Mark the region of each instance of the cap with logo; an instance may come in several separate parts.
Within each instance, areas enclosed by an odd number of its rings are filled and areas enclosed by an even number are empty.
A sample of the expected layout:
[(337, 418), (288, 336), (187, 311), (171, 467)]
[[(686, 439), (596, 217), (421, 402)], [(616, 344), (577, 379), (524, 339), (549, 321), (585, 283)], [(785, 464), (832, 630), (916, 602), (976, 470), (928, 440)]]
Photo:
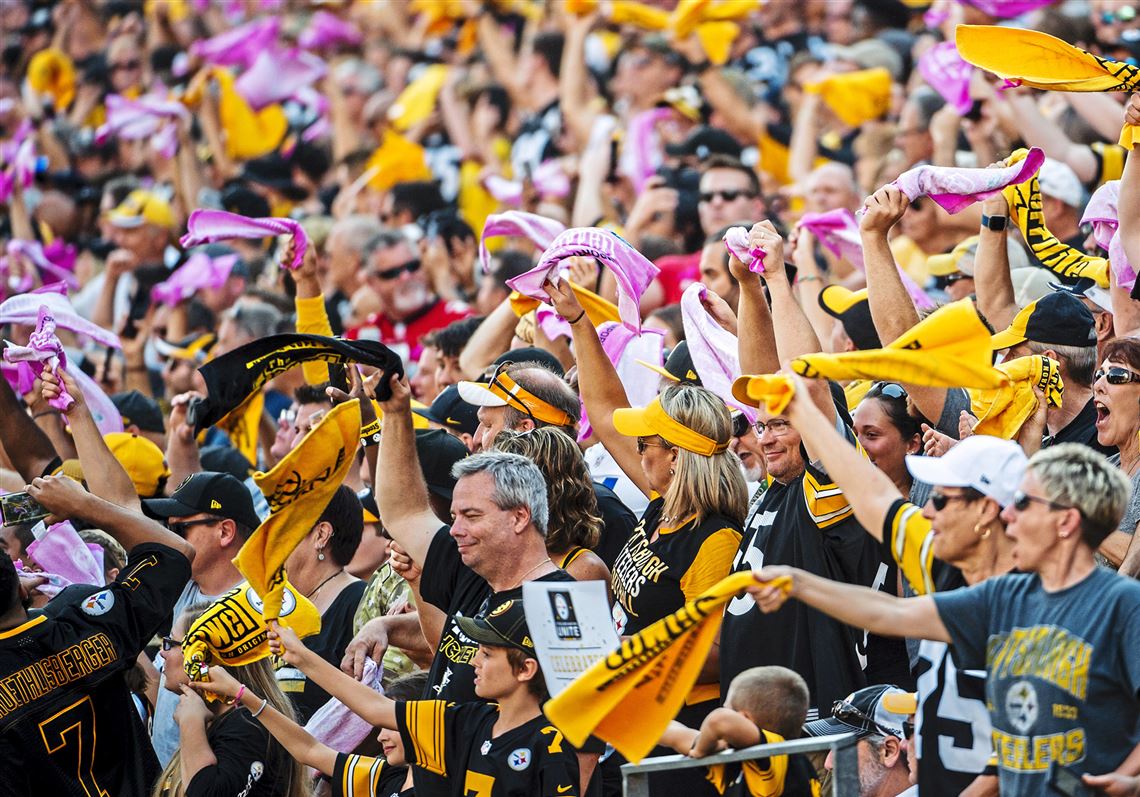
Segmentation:
[(493, 595), (488, 605), (492, 607), (488, 611), (473, 618), (457, 617), (457, 621), (463, 634), (482, 644), (498, 647), (513, 647), (522, 651), (532, 658), (537, 658), (534, 644), (529, 635), (523, 603), (520, 598), (498, 600)]
[(185, 517), (202, 513), (233, 520), (250, 529), (258, 528), (261, 521), (254, 508), (252, 497), (245, 484), (229, 474), (216, 472), (199, 472), (186, 478), (169, 498), (155, 499), (144, 501), (144, 507), (148, 514), (157, 518)]
[(126, 471), (141, 498), (149, 498), (159, 495), (171, 473), (162, 450), (152, 441), (127, 432), (115, 432), (104, 435), (104, 440), (111, 452)]
[(1028, 340), (1038, 343), (1082, 347), (1094, 346), (1097, 342), (1094, 319), (1091, 312), (1076, 296), (1068, 292), (1053, 292), (1025, 306), (1015, 317), (1009, 327), (993, 336), (992, 345), (994, 350), (1006, 349)]
[(372, 489), (367, 487), (356, 493), (358, 499), (361, 503), (363, 510), (363, 517), (364, 523), (371, 523), (375, 524), (380, 522), (378, 506), (375, 496)]
[(890, 736), (904, 739), (903, 722), (908, 719), (908, 715), (894, 712), (888, 707), (888, 703), (894, 703), (895, 696), (907, 696), (907, 692), (893, 685), (874, 685), (857, 691), (849, 695), (845, 700), (837, 702), (832, 711), (832, 716), (806, 723), (803, 732), (812, 737), (854, 732), (859, 739), (875, 735)]
[(163, 413), (156, 401), (146, 396), (136, 389), (128, 392), (118, 393), (111, 396), (111, 400), (121, 415), (124, 428), (134, 426), (141, 431), (162, 434), (166, 431)]
[(456, 463), (465, 458), (468, 453), (466, 446), (456, 438), (443, 429), (416, 431), (416, 450), (422, 473), (429, 491), (450, 501), (456, 481), (452, 475), (452, 469)]
[(1057, 283), (1050, 283), (1049, 287), (1055, 291), (1071, 293), (1079, 298), (1084, 298), (1094, 303), (1101, 310), (1109, 313), (1113, 313), (1113, 308), (1111, 295), (1107, 289), (1099, 287), (1094, 279), (1085, 277), (1077, 279), (1071, 286)]
[(701, 380), (696, 371), (689, 349), (687, 341), (682, 340), (671, 350), (662, 367), (640, 360), (636, 361), (672, 382), (701, 386)]
[(840, 321), (845, 332), (859, 351), (883, 348), (873, 322), (870, 310), (867, 289), (852, 291), (840, 285), (829, 285), (820, 292), (818, 299), (820, 307), (827, 313)]
[(118, 206), (107, 213), (107, 218), (113, 226), (125, 229), (135, 228), (150, 224), (169, 230), (175, 227), (175, 218), (169, 202), (155, 192), (139, 189), (131, 192)]
[(479, 423), (476, 406), (463, 399), (456, 385), (449, 385), (434, 399), (429, 408), (414, 408), (413, 412), (433, 423), (453, 429), (466, 434), (475, 434)]
[(971, 435), (952, 447), (945, 455), (938, 457), (907, 455), (905, 459), (907, 468), (915, 479), (935, 486), (971, 488), (993, 499), (1004, 508), (1011, 502), (1024, 474), (1028, 460), (1020, 446), (1013, 441), (985, 435)]
[(173, 343), (156, 337), (154, 341), (156, 350), (160, 356), (172, 359), (190, 362), (200, 365), (208, 360), (211, 351), (216, 342), (216, 336), (212, 333), (195, 333)]

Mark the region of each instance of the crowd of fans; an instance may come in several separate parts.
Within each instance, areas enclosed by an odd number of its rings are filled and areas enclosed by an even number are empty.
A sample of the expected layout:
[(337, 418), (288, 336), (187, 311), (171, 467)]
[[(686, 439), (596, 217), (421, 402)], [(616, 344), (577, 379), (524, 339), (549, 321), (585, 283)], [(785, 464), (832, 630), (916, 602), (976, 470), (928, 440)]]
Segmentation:
[[(7, 0), (0, 2), (0, 316), (4, 340), (0, 404), (0, 795), (620, 795), (623, 759), (602, 732), (575, 748), (542, 711), (550, 693), (522, 604), (524, 582), (602, 581), (621, 637), (639, 636), (736, 573), (753, 571), (753, 583), (726, 603), (720, 630), (671, 724), (642, 729), (652, 753), (697, 756), (807, 736), (856, 734), (860, 796), (1140, 794), (1140, 289), (1140, 164), (1130, 155), (1140, 98), (1140, 7), (1114, 0)], [(818, 795), (834, 761), (782, 755), (652, 775), (650, 794)]]

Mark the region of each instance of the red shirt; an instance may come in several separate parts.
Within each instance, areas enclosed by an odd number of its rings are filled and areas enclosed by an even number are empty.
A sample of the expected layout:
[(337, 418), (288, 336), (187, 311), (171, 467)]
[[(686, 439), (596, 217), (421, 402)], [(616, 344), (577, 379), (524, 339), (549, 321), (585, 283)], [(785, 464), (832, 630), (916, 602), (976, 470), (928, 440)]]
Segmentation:
[(382, 314), (372, 314), (364, 324), (347, 330), (346, 337), (351, 340), (376, 340), (386, 345), (403, 358), (409, 364), (418, 360), (422, 350), (420, 339), (429, 332), (446, 326), (454, 321), (469, 318), (473, 314), (467, 304), (460, 302), (446, 302), (438, 298), (409, 318), (395, 323)]
[(667, 255), (658, 259), (655, 264), (661, 270), (656, 279), (661, 285), (664, 290), (664, 295), (663, 305), (678, 303), (685, 289), (690, 285), (700, 280), (700, 262), (701, 252), (699, 249), (696, 253), (684, 255)]

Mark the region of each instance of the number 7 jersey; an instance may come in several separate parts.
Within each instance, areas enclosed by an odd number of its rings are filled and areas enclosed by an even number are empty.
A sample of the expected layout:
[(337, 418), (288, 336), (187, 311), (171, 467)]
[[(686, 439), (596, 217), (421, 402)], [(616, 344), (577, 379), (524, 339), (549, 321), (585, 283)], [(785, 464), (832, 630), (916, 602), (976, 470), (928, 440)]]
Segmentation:
[(174, 550), (154, 543), (137, 546), (118, 580), (106, 588), (69, 589), (52, 601), (46, 611), (0, 634), (0, 795), (50, 794), (65, 797), (139, 797), (147, 796), (160, 768), (123, 676), (169, 614), (190, 576), (189, 560)]

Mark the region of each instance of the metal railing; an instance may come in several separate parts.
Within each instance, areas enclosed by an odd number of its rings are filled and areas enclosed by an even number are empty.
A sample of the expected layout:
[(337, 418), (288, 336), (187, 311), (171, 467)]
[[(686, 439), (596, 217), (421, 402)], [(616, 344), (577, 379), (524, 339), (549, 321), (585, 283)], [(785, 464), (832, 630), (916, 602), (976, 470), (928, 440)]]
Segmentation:
[(833, 755), (832, 785), (834, 797), (856, 797), (859, 793), (857, 737), (850, 733), (805, 738), (772, 744), (759, 745), (736, 751), (727, 751), (696, 760), (679, 754), (646, 759), (638, 764), (626, 764), (622, 766), (623, 790), (625, 797), (649, 797), (649, 774), (658, 772), (731, 763), (779, 755), (830, 751)]

